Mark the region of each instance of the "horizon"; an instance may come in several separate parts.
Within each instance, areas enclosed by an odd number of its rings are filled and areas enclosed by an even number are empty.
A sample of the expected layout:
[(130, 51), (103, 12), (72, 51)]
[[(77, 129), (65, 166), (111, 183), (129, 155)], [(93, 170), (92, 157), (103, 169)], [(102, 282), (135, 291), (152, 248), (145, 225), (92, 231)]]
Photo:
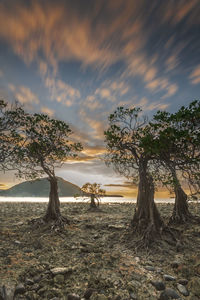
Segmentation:
[[(73, 139), (81, 142), (84, 148), (79, 160), (66, 162), (62, 168), (56, 171), (56, 175), (79, 186), (83, 185), (86, 181), (100, 183), (110, 193), (136, 194), (136, 187), (127, 182), (126, 178), (115, 173), (112, 167), (108, 168), (100, 158), (105, 153), (104, 132), (108, 125), (108, 117), (119, 105), (141, 107), (145, 115), (150, 118), (158, 110), (176, 111), (183, 105), (187, 106), (192, 100), (200, 98), (200, 64), (199, 57), (200, 41), (199, 37), (200, 19), (200, 1), (194, 0), (151, 2), (144, 0), (139, 1), (133, 0), (95, 0), (75, 1), (63, 0), (43, 2), (39, 0), (18, 1), (2, 0), (0, 6), (0, 97), (11, 103), (16, 99), (30, 112), (45, 113), (51, 117), (60, 119), (69, 124), (73, 132)], [(12, 172), (0, 172), (0, 189), (8, 188), (21, 181)], [(166, 190), (160, 189), (157, 193), (165, 194)]]

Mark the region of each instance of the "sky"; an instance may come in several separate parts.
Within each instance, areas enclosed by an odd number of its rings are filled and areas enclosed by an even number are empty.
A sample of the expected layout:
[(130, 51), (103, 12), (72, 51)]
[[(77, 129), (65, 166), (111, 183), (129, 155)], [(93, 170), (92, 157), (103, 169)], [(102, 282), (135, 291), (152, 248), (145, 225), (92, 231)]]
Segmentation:
[[(181, 105), (188, 105), (193, 99), (200, 99), (200, 0), (170, 0), (166, 1), (132, 0), (70, 0), (66, 1), (24, 0), (0, 0), (0, 97), (10, 102), (16, 99), (30, 112), (40, 112), (45, 113), (54, 118), (63, 120), (69, 124), (74, 133), (74, 137), (84, 145), (81, 161), (67, 163), (57, 171), (57, 175), (80, 186), (87, 182), (99, 182), (109, 191), (129, 195), (135, 195), (136, 187), (127, 183), (127, 179), (116, 174), (112, 168), (108, 168), (100, 158), (105, 153), (104, 132), (108, 125), (108, 116), (119, 106), (134, 107), (140, 107), (149, 118), (158, 110), (176, 111)], [(13, 173), (0, 173), (0, 188), (8, 187), (20, 182)]]

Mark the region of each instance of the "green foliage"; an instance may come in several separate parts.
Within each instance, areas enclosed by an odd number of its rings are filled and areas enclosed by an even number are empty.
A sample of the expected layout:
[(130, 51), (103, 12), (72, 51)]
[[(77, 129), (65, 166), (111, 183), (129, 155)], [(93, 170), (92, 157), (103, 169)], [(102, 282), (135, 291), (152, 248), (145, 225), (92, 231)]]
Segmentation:
[(67, 159), (76, 157), (78, 152), (82, 150), (82, 145), (79, 143), (74, 143), (70, 142), (69, 138), (72, 132), (68, 125), (64, 122), (59, 120), (53, 119), (48, 116), (44, 114), (35, 114), (31, 115), (26, 113), (25, 117), (24, 136), (24, 144), (22, 148), (21, 167), (22, 167), (19, 175), (33, 178), (45, 173), (50, 177), (55, 177), (54, 171), (56, 167), (60, 167)]
[(56, 167), (60, 167), (67, 159), (72, 159), (76, 157), (78, 152), (82, 150), (82, 145), (79, 143), (72, 143), (69, 138), (72, 132), (68, 125), (65, 122), (51, 118), (44, 114), (30, 114), (24, 111), (17, 103), (9, 108), (8, 104), (2, 100), (0, 102), (0, 138), (1, 142), (0, 157), (1, 169), (18, 169), (18, 176), (33, 179), (39, 177), (44, 174), (46, 174), (50, 177), (55, 177), (54, 171)]
[(20, 150), (20, 145), (23, 139), (21, 135), (21, 129), (23, 124), (23, 120), (24, 112), (17, 102), (16, 104), (10, 105), (3, 100), (0, 100), (0, 141), (1, 145), (0, 150), (0, 169), (5, 171), (6, 170), (10, 170), (15, 169), (21, 149)]
[(94, 195), (96, 197), (101, 197), (105, 195), (105, 190), (101, 188), (101, 184), (96, 183), (90, 184), (92, 183), (86, 183), (82, 186), (81, 190), (85, 193), (89, 195)]

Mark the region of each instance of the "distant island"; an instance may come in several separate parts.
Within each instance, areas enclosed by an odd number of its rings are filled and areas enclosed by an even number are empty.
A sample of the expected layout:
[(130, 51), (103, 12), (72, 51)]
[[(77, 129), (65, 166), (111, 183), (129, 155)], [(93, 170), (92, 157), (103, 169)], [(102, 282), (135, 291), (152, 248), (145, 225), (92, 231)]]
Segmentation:
[[(6, 190), (0, 190), (0, 197), (48, 197), (50, 188), (49, 182), (47, 178), (41, 178), (43, 179), (38, 179), (30, 181), (26, 181), (16, 185)], [(80, 187), (67, 181), (60, 177), (56, 177), (58, 178), (58, 189), (59, 197), (74, 197), (74, 195), (82, 194)], [(118, 195), (106, 195), (103, 197), (122, 197), (124, 196)]]

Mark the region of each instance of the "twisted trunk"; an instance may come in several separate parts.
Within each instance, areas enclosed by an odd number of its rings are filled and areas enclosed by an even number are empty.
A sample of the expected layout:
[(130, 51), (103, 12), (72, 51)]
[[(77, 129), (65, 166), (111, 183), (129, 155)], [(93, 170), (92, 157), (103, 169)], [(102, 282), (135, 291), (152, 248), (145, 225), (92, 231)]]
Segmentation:
[(49, 204), (48, 202), (48, 205), (47, 210), (44, 219), (46, 221), (57, 220), (61, 217), (60, 208), (60, 203), (58, 195), (58, 185), (57, 178), (55, 177), (49, 177), (48, 179), (50, 183)]
[(95, 202), (95, 195), (93, 194), (91, 194), (91, 197), (90, 208), (97, 208), (97, 206)]
[(172, 215), (170, 218), (169, 223), (184, 223), (191, 219), (191, 214), (189, 211), (187, 200), (187, 196), (183, 189), (182, 188), (176, 174), (176, 172), (175, 170), (171, 170), (173, 178), (174, 186), (175, 198), (175, 202)]
[(161, 231), (164, 225), (154, 201), (154, 185), (152, 176), (148, 173), (147, 166), (147, 160), (140, 160), (139, 171), (139, 183), (138, 190), (137, 203), (135, 213), (132, 221), (132, 225), (143, 237), (148, 243), (152, 241), (156, 238), (160, 236)]

